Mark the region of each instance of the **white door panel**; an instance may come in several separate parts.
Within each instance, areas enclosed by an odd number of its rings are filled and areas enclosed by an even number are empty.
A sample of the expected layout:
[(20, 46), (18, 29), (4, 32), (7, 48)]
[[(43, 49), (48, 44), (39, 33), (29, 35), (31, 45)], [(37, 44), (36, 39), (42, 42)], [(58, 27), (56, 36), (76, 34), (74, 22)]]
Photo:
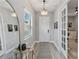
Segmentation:
[(39, 41), (42, 42), (47, 42), (51, 39), (49, 39), (50, 35), (49, 30), (49, 17), (48, 17), (43, 16), (39, 17)]

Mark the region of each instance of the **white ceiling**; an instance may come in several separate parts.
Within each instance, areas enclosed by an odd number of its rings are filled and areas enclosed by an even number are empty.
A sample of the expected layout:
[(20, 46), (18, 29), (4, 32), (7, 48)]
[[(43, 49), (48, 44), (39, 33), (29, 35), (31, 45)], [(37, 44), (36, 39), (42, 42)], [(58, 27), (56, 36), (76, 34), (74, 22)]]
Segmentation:
[[(46, 9), (50, 12), (52, 12), (59, 4), (62, 0), (46, 0)], [(36, 11), (41, 11), (43, 6), (43, 2), (42, 1), (44, 0), (29, 0), (32, 5), (33, 9)]]

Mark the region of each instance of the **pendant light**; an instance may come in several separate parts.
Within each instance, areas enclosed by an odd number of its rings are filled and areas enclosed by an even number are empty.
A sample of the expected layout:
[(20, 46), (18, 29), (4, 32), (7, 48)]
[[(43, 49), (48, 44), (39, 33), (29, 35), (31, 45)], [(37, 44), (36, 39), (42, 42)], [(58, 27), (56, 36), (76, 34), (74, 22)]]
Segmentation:
[(48, 13), (45, 7), (45, 2), (47, 1), (43, 0), (43, 8), (41, 12), (41, 15), (47, 15)]
[(12, 17), (18, 17), (15, 15), (17, 14), (13, 12), (12, 14), (11, 12)]

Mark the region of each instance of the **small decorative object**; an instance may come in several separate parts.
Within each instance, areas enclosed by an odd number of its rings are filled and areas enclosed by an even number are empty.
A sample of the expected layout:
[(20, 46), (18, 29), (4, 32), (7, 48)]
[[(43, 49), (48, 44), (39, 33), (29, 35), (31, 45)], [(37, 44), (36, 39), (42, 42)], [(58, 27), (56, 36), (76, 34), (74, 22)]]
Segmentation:
[(18, 31), (18, 25), (14, 25), (14, 27), (15, 31)]
[(8, 24), (7, 27), (8, 25), (8, 31), (11, 32), (13, 31), (13, 27), (12, 24)]
[(25, 51), (26, 49), (26, 44), (24, 43), (21, 45), (19, 44), (17, 49), (20, 51), (20, 50)]
[(71, 33), (68, 33), (68, 37), (70, 34)]
[(54, 29), (58, 29), (58, 22), (55, 22), (54, 25)]
[(56, 29), (58, 29), (58, 22), (56, 22)]
[(69, 22), (68, 25), (68, 27), (72, 27), (72, 22)]

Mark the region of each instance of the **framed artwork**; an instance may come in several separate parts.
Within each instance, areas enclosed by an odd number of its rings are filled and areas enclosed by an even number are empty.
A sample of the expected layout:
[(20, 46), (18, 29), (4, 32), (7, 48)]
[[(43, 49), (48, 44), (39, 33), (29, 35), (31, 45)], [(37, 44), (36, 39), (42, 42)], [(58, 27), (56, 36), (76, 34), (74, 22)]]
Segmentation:
[(18, 31), (18, 25), (14, 25), (14, 30), (17, 31)]
[(72, 27), (72, 22), (69, 22), (68, 25), (68, 27)]
[(56, 29), (58, 29), (58, 22), (56, 22)]
[(58, 23), (57, 20), (54, 24), (54, 29), (58, 29)]
[(12, 32), (13, 31), (13, 27), (12, 24), (8, 24), (7, 26), (8, 28), (8, 32)]

